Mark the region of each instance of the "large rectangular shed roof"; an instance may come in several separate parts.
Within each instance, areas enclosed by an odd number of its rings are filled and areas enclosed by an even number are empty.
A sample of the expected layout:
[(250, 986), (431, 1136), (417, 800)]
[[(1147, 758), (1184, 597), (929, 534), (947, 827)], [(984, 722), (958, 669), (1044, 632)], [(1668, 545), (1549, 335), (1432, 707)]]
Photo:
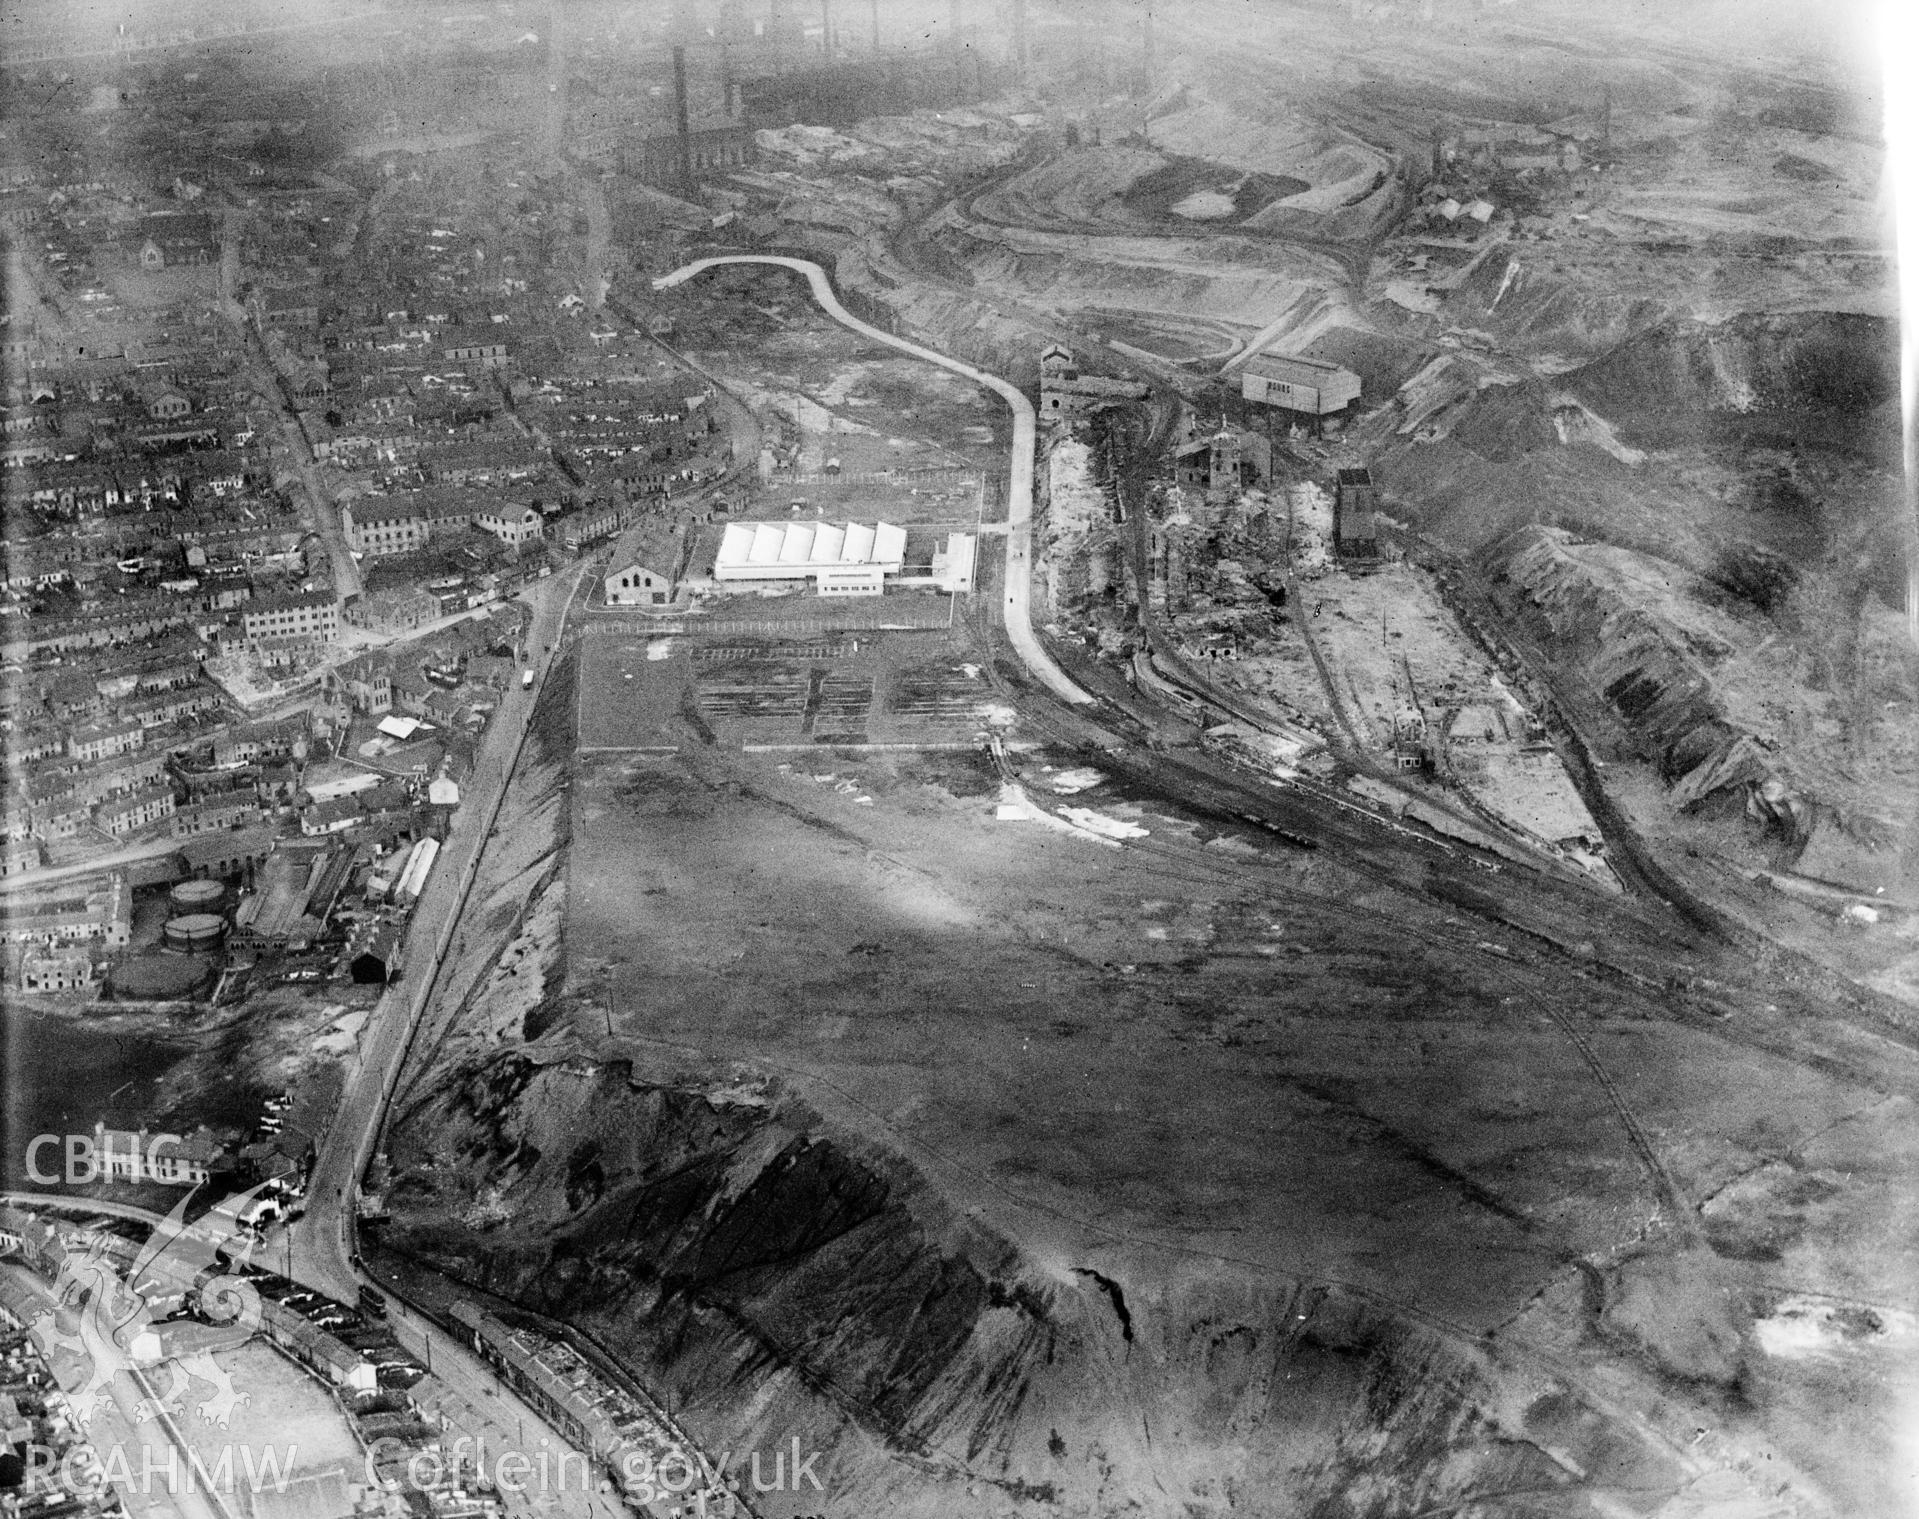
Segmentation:
[(1358, 398), (1362, 390), (1360, 376), (1336, 364), (1294, 355), (1259, 353), (1245, 359), (1241, 370), (1243, 398), (1322, 415), (1340, 410)]
[(897, 574), (903, 563), (906, 534), (903, 528), (888, 524), (799, 522), (730, 523), (726, 528), (713, 565), (716, 579), (786, 579), (815, 578), (824, 571), (867, 565)]

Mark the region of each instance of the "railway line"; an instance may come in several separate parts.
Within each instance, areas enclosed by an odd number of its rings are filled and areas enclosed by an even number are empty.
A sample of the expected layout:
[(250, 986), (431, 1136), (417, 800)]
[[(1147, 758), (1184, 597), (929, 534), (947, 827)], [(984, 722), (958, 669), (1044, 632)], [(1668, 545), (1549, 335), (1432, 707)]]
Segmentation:
[[(1564, 1265), (1595, 1278), (1653, 1238), (1687, 1248), (1701, 1240), (1699, 1203), (1667, 1154), (1658, 1126), (1636, 1108), (1630, 1079), (1612, 1067), (1594, 1032), (1633, 1018), (1679, 1022), (1820, 1070), (1873, 1091), (1915, 1086), (1910, 1059), (1895, 1075), (1873, 1068), (1866, 1046), (1789, 1027), (1790, 1018), (1725, 1018), (1727, 997), (1763, 996), (1755, 976), (1732, 967), (1720, 926), (1640, 878), (1641, 897), (1620, 902), (1383, 816), (1316, 787), (1278, 782), (1193, 747), (1185, 714), (1168, 715), (1149, 690), (1114, 695), (1105, 680), (1038, 642), (1023, 603), (1030, 566), (1030, 522), (1018, 511), (1004, 569), (964, 610), (991, 685), (1057, 750), (1083, 755), (1134, 788), (1169, 801), (1182, 814), (1272, 833), (1287, 851), (1321, 851), (1364, 883), (1397, 894), (1407, 909), (1307, 889), (1273, 858), (1213, 862), (1191, 847), (1150, 837), (1120, 844), (1166, 880), (1283, 904), (1340, 940), (1341, 950), (1383, 960), (1415, 953), (1426, 967), (1468, 966), (1474, 980), (1502, 992), (1516, 1019), (1545, 1018), (1598, 1095), (1632, 1167), (1634, 1208), (1647, 1199), (1629, 1234)], [(1504, 1340), (1496, 1350), (1482, 1334), (1422, 1305), (1329, 1277), (1298, 1275), (1302, 1287), (1352, 1293), (1476, 1356), (1498, 1355), (1565, 1381), (1582, 1399), (1698, 1475), (1713, 1465), (1664, 1426), (1658, 1404), (1617, 1397), (1614, 1383), (1545, 1346)], [(935, 1167), (956, 1170), (1021, 1209), (1037, 1210), (1114, 1241), (1271, 1271), (1271, 1264), (1121, 1230), (1024, 1194), (960, 1156), (930, 1149), (817, 1068), (766, 1058), (763, 1063), (819, 1090)], [(758, 258), (803, 272), (830, 313), (823, 272), (805, 260)], [(851, 320), (847, 325), (989, 383), (977, 373)], [(1141, 512), (1132, 512), (1135, 584), (1145, 587)], [(1511, 947), (1475, 934), (1473, 923), (1498, 924), (1520, 936)], [(698, 261), (659, 283), (681, 280), (728, 259)], [(1469, 919), (1456, 934), (1438, 922), (1448, 908)], [(816, 1388), (857, 1415), (845, 1387)], [(1010, 640), (1026, 675), (996, 655)], [(1188, 393), (1193, 375), (1166, 365)], [(961, 289), (998, 310), (995, 297)], [(1015, 477), (1022, 438), (1015, 426)], [(797, 1367), (805, 1347), (788, 1347)]]
[[(1458, 953), (1529, 998), (1549, 999), (1569, 1040), (1586, 1014), (1573, 998), (1551, 987), (1551, 976), (1589, 979), (1595, 992), (1628, 997), (1633, 1016), (1683, 1024), (1728, 1043), (1872, 1092), (1919, 1097), (1919, 1039), (1870, 1002), (1832, 1004), (1832, 975), (1798, 957), (1764, 960), (1710, 937), (1654, 902), (1600, 896), (1573, 884), (1515, 869), (1465, 846), (1402, 827), (1359, 807), (1341, 807), (1197, 749), (1153, 745), (1156, 713), (1137, 691), (1120, 700), (1103, 693), (1098, 708), (1058, 709), (1029, 687), (1016, 686), (993, 654), (992, 623), (977, 606), (966, 621), (993, 686), (1049, 744), (1171, 804), (1180, 812), (1232, 827), (1250, 825), (1292, 849), (1323, 851), (1374, 885), (1517, 934), (1542, 957), (1534, 973), (1515, 968), (1512, 957), (1420, 929), (1403, 916), (1340, 900), (1339, 915)], [(1691, 1210), (1636, 1114), (1620, 1116), (1642, 1165), (1682, 1228), (1691, 1228)], [(1281, 884), (1287, 901), (1319, 914), (1326, 900)], [(1239, 859), (1205, 878), (1209, 884), (1244, 876), (1248, 863)], [(1191, 856), (1165, 857), (1167, 869), (1191, 870)], [(1814, 990), (1801, 992), (1792, 978), (1814, 977)], [(1164, 849), (1136, 839), (1127, 849)], [(1580, 1057), (1600, 1064), (1588, 1045)]]

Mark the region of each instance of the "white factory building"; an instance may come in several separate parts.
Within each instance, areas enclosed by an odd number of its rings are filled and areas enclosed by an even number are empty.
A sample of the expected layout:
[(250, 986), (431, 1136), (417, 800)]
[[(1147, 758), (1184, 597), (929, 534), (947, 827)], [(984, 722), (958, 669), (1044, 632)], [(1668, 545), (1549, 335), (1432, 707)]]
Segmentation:
[(716, 582), (812, 580), (819, 595), (881, 595), (888, 584), (955, 592), (971, 590), (976, 546), (974, 535), (955, 533), (923, 559), (909, 551), (907, 530), (884, 522), (869, 524), (798, 521), (728, 524), (714, 559), (712, 574)]

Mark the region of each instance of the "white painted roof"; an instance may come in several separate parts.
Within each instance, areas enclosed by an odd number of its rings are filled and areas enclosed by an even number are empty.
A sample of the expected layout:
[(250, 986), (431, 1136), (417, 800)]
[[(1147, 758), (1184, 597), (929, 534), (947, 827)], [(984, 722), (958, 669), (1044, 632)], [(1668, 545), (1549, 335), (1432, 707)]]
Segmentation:
[(733, 523), (726, 526), (717, 556), (717, 563), (735, 564), (747, 562), (754, 535), (752, 526), (742, 523)]
[(748, 556), (748, 562), (759, 565), (775, 563), (779, 561), (784, 541), (784, 530), (779, 524), (759, 524), (755, 526), (753, 539)]
[(802, 564), (812, 562), (816, 528), (814, 524), (804, 523), (790, 526), (784, 534), (778, 561), (785, 564)]
[(829, 567), (876, 565), (895, 569), (903, 559), (906, 531), (892, 524), (802, 522), (733, 523), (725, 528), (715, 559), (716, 574), (749, 569), (790, 569), (795, 577)]

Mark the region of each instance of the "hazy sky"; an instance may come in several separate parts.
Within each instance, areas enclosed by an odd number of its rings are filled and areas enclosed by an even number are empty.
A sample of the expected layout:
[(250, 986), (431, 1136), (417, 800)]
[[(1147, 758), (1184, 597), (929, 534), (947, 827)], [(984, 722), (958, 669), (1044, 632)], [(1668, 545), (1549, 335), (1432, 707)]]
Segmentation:
[[(1668, 41), (1683, 37), (1745, 68), (1788, 67), (1824, 57), (1876, 90), (1886, 46), (1876, 19), (1881, 8), (1901, 14), (1915, 9), (1914, 0), (1503, 0), (1494, 0), (1486, 19), (1493, 25), (1510, 22), (1612, 39), (1623, 30)], [(363, 0), (0, 0), (0, 36), (79, 24), (106, 46), (122, 24), (141, 31), (162, 30), (221, 16), (279, 25), (359, 8)], [(1149, 0), (1028, 0), (1036, 23), (1060, 13), (1121, 26), (1133, 22)], [(939, 28), (949, 13), (949, 0), (881, 0), (882, 16), (910, 30), (916, 22)], [(508, 18), (495, 0), (432, 0), (395, 6), (418, 16), (483, 13)], [(1182, 4), (1198, 3), (1217, 9), (1217, 0), (1151, 0), (1158, 29), (1176, 47)], [(969, 25), (990, 25), (1007, 10), (1004, 0), (961, 0)], [(1302, 0), (1240, 0), (1251, 11), (1282, 17)], [(510, 7), (513, 20), (540, 21), (548, 7), (544, 0), (523, 1)], [(1483, 0), (1436, 0), (1442, 14), (1471, 18)], [(820, 0), (783, 0), (788, 14), (817, 19)], [(868, 11), (862, 0), (837, 0), (843, 23), (855, 11), (863, 28)], [(666, 15), (672, 0), (637, 0), (625, 9)], [(770, 0), (739, 0), (748, 14), (762, 11)], [(1346, 0), (1322, 0), (1318, 8), (1338, 14)], [(718, 9), (719, 0), (703, 0), (709, 15)]]

